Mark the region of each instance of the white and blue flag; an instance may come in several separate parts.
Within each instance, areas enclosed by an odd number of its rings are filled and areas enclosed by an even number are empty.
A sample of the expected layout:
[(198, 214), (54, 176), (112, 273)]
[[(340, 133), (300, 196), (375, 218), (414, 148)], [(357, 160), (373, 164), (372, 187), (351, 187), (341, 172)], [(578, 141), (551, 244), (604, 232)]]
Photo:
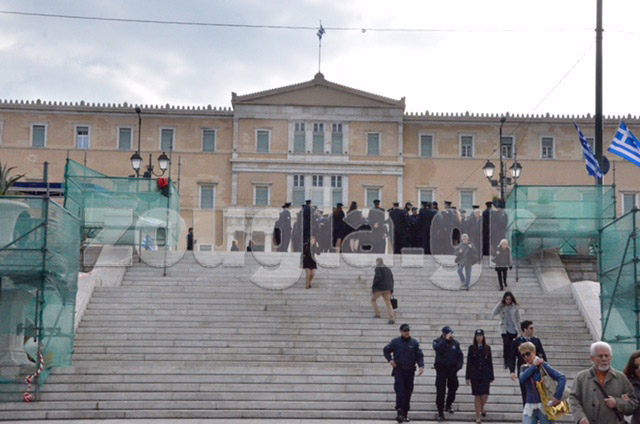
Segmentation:
[(621, 121), (620, 125), (612, 141), (608, 151), (629, 161), (639, 167), (640, 167), (640, 142), (636, 136), (628, 129), (625, 123)]
[(322, 37), (326, 32), (321, 23), (320, 26), (317, 32), (317, 35), (320, 40), (322, 39)]
[(586, 138), (576, 123), (574, 122), (575, 127), (578, 133), (579, 137), (582, 147), (582, 149), (586, 164), (586, 168), (589, 175), (598, 178), (602, 178), (603, 176), (600, 166)]

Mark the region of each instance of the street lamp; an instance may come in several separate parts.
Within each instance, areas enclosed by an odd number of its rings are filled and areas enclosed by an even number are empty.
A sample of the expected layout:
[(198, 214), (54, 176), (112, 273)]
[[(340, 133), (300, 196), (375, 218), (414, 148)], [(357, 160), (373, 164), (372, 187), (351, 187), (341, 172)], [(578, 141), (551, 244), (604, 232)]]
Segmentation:
[(514, 148), (514, 162), (509, 169), (511, 177), (506, 176), (505, 167), (502, 144), (502, 129), (507, 118), (503, 116), (500, 120), (499, 135), (500, 139), (499, 143), (500, 157), (500, 171), (497, 179), (493, 179), (496, 169), (495, 165), (488, 159), (482, 169), (485, 177), (488, 179), (492, 187), (500, 187), (500, 199), (503, 206), (504, 204), (504, 189), (506, 185), (515, 184), (520, 176), (522, 171), (522, 165), (517, 160), (515, 154), (515, 145)]
[[(131, 158), (132, 165), (136, 172), (136, 177), (139, 177), (139, 171), (142, 161), (142, 157), (140, 156), (141, 148), (141, 108), (136, 106), (135, 111), (138, 116), (138, 144), (136, 152)], [(133, 162), (136, 161), (136, 163)]]
[[(154, 169), (152, 157), (152, 154), (149, 154), (149, 161), (145, 171), (143, 175), (144, 178), (151, 178), (151, 176), (163, 176), (170, 163), (170, 158), (163, 152), (158, 158), (158, 164), (162, 172), (159, 174), (154, 173)], [(130, 160), (132, 168), (136, 171), (136, 175), (139, 176), (139, 171), (142, 165), (142, 157), (136, 152), (131, 156)]]

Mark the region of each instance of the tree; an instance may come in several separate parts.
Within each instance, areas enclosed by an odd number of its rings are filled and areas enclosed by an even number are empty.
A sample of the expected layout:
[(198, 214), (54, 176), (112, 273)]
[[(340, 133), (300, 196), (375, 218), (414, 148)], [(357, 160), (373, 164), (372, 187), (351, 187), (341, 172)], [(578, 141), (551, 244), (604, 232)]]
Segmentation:
[(10, 174), (12, 170), (16, 169), (16, 167), (12, 167), (8, 168), (8, 166), (5, 162), (4, 166), (0, 161), (0, 196), (4, 196), (8, 193), (10, 188), (19, 180), (25, 176), (25, 174), (22, 174), (11, 177)]

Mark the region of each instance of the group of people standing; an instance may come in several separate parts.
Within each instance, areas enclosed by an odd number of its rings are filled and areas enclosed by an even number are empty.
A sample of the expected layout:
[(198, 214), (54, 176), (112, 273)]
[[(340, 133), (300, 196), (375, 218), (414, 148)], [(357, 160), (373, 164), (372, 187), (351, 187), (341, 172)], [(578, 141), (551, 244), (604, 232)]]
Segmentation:
[(486, 202), (486, 210), (480, 211), (479, 205), (474, 205), (471, 214), (457, 208), (446, 200), (444, 210), (439, 210), (437, 202), (421, 202), (420, 210), (407, 201), (402, 209), (398, 202), (393, 203), (393, 207), (385, 211), (378, 200), (373, 200), (373, 207), (369, 208), (366, 217), (358, 207), (357, 202), (353, 201), (345, 212), (343, 203), (338, 203), (331, 214), (327, 214), (311, 204), (311, 200), (307, 200), (297, 213), (296, 219), (292, 224), (291, 203), (285, 203), (274, 227), (274, 242), (278, 252), (288, 252), (290, 245), (293, 252), (301, 252), (311, 235), (315, 235), (320, 252), (371, 253), (385, 253), (388, 239), (394, 254), (401, 254), (405, 248), (416, 249), (411, 253), (418, 253), (420, 248), (424, 254), (453, 254), (456, 248), (461, 242), (462, 235), (467, 234), (472, 245), (482, 248), (482, 255), (489, 256), (491, 252), (506, 235), (507, 225), (507, 216), (501, 203)]
[[(512, 381), (519, 381), (523, 406), (523, 424), (546, 424), (554, 422), (555, 415), (549, 416), (549, 412), (566, 404), (566, 409), (557, 409), (566, 413), (571, 409), (576, 424), (605, 424), (624, 423), (622, 415), (633, 415), (631, 424), (640, 424), (640, 350), (632, 354), (623, 373), (611, 368), (612, 347), (604, 342), (593, 343), (589, 351), (593, 367), (578, 373), (569, 395), (566, 376), (549, 364), (541, 340), (534, 335), (535, 331), (533, 321), (521, 319), (519, 305), (511, 292), (506, 292), (492, 314), (500, 317), (499, 331), (503, 342), (503, 366), (510, 371)], [(401, 324), (400, 337), (393, 339), (383, 350), (384, 357), (392, 365), (396, 398), (397, 423), (407, 422), (413, 388), (416, 365), (419, 369), (418, 376), (424, 373), (424, 355), (417, 340), (412, 339), (409, 324)], [(464, 355), (451, 327), (444, 326), (438, 338), (433, 341), (436, 394), (437, 421), (445, 421), (445, 412), (452, 414), (459, 384), (457, 374), (464, 366)], [(495, 378), (492, 353), (483, 329), (477, 329), (467, 352), (465, 379), (474, 397), (476, 423), (481, 423), (486, 414), (485, 408), (490, 392), (490, 386)], [(556, 382), (552, 393), (540, 393), (545, 377)]]

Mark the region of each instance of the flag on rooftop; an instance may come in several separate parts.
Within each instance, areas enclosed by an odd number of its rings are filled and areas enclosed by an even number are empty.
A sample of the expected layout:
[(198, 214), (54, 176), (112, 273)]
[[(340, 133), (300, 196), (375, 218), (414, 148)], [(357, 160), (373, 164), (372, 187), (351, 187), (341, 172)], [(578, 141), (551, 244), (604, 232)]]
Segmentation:
[(317, 32), (317, 35), (321, 41), (323, 35), (326, 32), (321, 23), (320, 26)]
[(636, 136), (628, 129), (625, 123), (621, 121), (620, 125), (612, 141), (608, 151), (629, 161), (639, 167), (640, 167), (640, 142)]
[(598, 178), (602, 178), (603, 176), (600, 166), (586, 138), (576, 123), (574, 122), (575, 127), (578, 133), (582, 148), (586, 164), (586, 168), (589, 175)]

